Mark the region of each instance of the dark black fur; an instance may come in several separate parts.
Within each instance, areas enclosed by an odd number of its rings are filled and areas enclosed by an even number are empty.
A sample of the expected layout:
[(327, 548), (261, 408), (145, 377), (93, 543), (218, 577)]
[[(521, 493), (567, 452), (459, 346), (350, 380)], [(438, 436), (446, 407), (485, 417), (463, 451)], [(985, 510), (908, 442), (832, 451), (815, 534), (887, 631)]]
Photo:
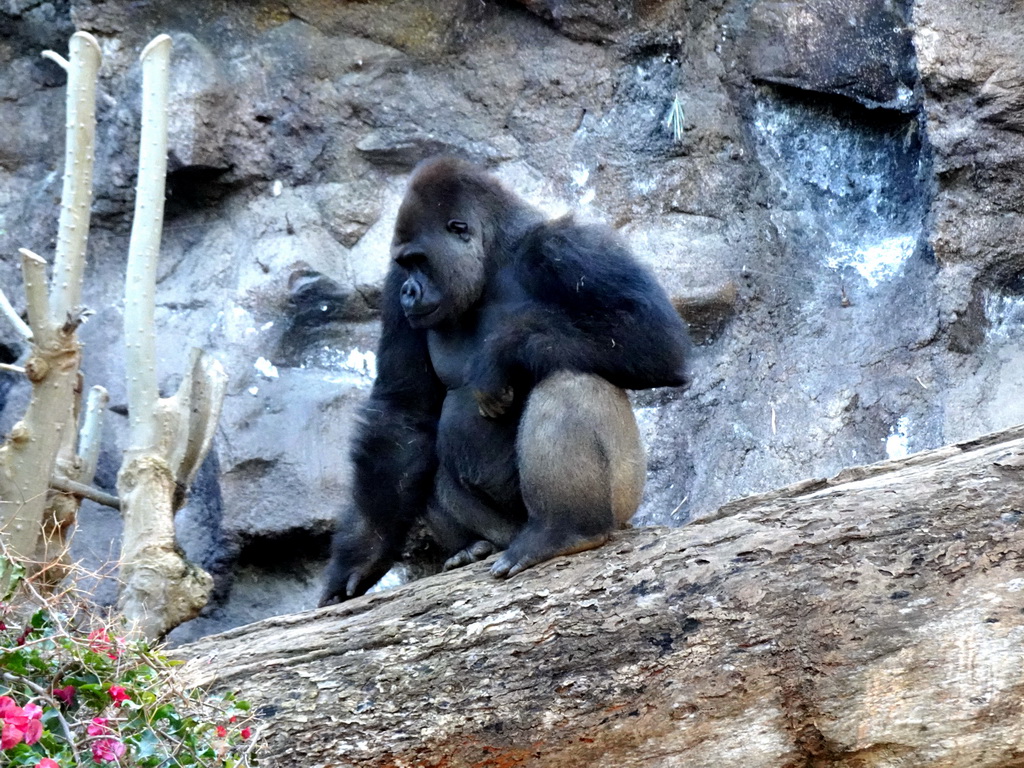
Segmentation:
[[(609, 455), (643, 456), (628, 405), (617, 391), (592, 377), (552, 376), (560, 371), (597, 375), (616, 387), (635, 389), (683, 385), (689, 345), (684, 325), (658, 284), (608, 228), (563, 219), (549, 221), (482, 171), (457, 160), (443, 159), (424, 162), (414, 174), (396, 224), (391, 266), (384, 288), (377, 376), (352, 453), (355, 471), (355, 496), (340, 518), (321, 604), (361, 594), (385, 573), (399, 555), (412, 522), (425, 513), (441, 544), (450, 551), (449, 567), (480, 559), (493, 550), (509, 549), (492, 570), (498, 576), (510, 575), (548, 557), (598, 545), (614, 526), (607, 483), (587, 500), (587, 471), (597, 478), (612, 475)], [(530, 413), (546, 413), (543, 429), (523, 426), (535, 386), (540, 394)], [(570, 490), (573, 480), (553, 480), (564, 454), (566, 475), (573, 474), (583, 490)], [(544, 431), (546, 444), (535, 446), (526, 430)], [(564, 442), (548, 457), (552, 435)], [(532, 487), (520, 488), (520, 473), (528, 473)], [(630, 422), (624, 426), (600, 426), (607, 412), (609, 422)], [(539, 472), (525, 466), (533, 456), (542, 465)], [(580, 408), (579, 392), (587, 393), (589, 410)]]
[(494, 390), (497, 382), (516, 369), (528, 372), (536, 382), (556, 370), (572, 370), (597, 374), (616, 386), (630, 390), (686, 384), (685, 361), (688, 345), (684, 324), (653, 277), (638, 264), (626, 248), (604, 227), (580, 224), (565, 218), (539, 225), (517, 249), (511, 275), (524, 295), (508, 313), (515, 320), (504, 325), (488, 339), (484, 352), (474, 360), (471, 376), (480, 391)]

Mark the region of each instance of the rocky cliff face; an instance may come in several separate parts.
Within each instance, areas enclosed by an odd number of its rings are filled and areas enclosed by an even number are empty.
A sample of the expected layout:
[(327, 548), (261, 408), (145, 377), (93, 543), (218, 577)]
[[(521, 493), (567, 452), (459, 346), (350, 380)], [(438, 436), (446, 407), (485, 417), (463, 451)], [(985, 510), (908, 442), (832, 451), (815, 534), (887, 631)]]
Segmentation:
[[(946, 0), (805, 0), (520, 0), (376, 0), (354, 3), (308, 0), (160, 3), (4, 0), (0, 10), (0, 285), (22, 307), (16, 247), (52, 253), (60, 179), (64, 75), (38, 51), (64, 48), (75, 27), (93, 32), (103, 46), (94, 219), (84, 297), (96, 314), (83, 330), (86, 380), (109, 387), (114, 405), (97, 484), (112, 489), (125, 428), (122, 299), (139, 117), (138, 51), (155, 33), (169, 32), (175, 43), (169, 193), (157, 309), (165, 386), (170, 391), (192, 344), (210, 349), (225, 363), (232, 381), (216, 446), (178, 523), (185, 548), (219, 576), (218, 600), (206, 617), (178, 630), (178, 639), (313, 604), (329, 531), (350, 479), (345, 457), (353, 414), (374, 376), (375, 318), (395, 209), (411, 166), (431, 153), (454, 152), (487, 165), (513, 188), (552, 214), (572, 211), (617, 227), (662, 280), (700, 343), (690, 390), (639, 392), (634, 400), (649, 453), (649, 487), (636, 523), (679, 525), (735, 497), (1024, 422), (1024, 271), (1021, 172), (1024, 161), (1024, 10), (1009, 0), (967, 4)], [(117, 519), (86, 503), (74, 548), (93, 564), (116, 552)], [(0, 430), (21, 413), (26, 388), (0, 372)], [(15, 361), (24, 349), (6, 327), (0, 329), (0, 361)]]

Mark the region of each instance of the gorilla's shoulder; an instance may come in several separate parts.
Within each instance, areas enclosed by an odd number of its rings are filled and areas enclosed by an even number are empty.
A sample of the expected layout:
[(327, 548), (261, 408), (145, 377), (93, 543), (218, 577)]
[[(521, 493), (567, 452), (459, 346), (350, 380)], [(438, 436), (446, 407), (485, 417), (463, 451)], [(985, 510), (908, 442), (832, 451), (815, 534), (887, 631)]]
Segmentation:
[(631, 298), (634, 293), (649, 294), (660, 290), (649, 272), (634, 256), (621, 236), (605, 224), (581, 220), (571, 214), (539, 223), (522, 242), (516, 260), (521, 279), (535, 291), (549, 296), (559, 293), (575, 301), (587, 296), (607, 301), (613, 298)]

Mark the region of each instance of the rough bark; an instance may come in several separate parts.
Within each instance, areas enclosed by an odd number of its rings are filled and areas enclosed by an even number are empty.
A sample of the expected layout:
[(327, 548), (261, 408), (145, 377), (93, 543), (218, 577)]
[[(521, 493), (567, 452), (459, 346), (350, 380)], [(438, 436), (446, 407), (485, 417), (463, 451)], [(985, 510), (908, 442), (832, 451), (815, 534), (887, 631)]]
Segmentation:
[(645, 528), (623, 532), (600, 550), (547, 563), (507, 582), (495, 582), (477, 565), (319, 611), (271, 619), (184, 647), (186, 677), (196, 684), (240, 690), (267, 721), (267, 765), (278, 766), (692, 766), (890, 766), (1003, 767), (1024, 765), (1024, 427), (988, 437), (728, 504), (715, 517), (680, 529)]
[(205, 571), (191, 563), (183, 556), (175, 541), (173, 500), (176, 495), (176, 482), (167, 462), (151, 454), (143, 454), (126, 460), (118, 476), (118, 485), (125, 524), (121, 557), (122, 588), (119, 598), (120, 611), (141, 635), (148, 638), (159, 638), (182, 621), (195, 617), (207, 601), (212, 587), (212, 579)]
[[(69, 572), (68, 533), (77, 520), (82, 495), (69, 490), (75, 488), (90, 492), (98, 463), (101, 433), (109, 396), (105, 388), (95, 385), (90, 390), (80, 432), (65, 430), (50, 481), (42, 523), (42, 532), (33, 561), (44, 566), (38, 582), (41, 588), (55, 590)], [(79, 420), (79, 388), (75, 387), (71, 424), (77, 424)]]
[(176, 394), (147, 405), (155, 422), (156, 445), (127, 450), (117, 479), (120, 507), (124, 521), (119, 609), (142, 636), (152, 639), (159, 638), (181, 623), (195, 617), (206, 604), (213, 587), (212, 577), (201, 568), (187, 560), (175, 540), (174, 516), (187, 499), (185, 493), (211, 446), (228, 378), (219, 362), (197, 349), (193, 349), (189, 369)]

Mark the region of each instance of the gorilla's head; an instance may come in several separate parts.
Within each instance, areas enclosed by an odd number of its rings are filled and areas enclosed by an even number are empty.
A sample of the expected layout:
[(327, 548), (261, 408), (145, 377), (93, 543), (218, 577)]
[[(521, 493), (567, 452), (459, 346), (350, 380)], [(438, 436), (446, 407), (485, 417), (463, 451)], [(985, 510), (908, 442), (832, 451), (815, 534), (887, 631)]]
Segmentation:
[(512, 223), (533, 218), (534, 212), (507, 191), (493, 178), (474, 166), (458, 159), (444, 157), (425, 161), (415, 170), (398, 213), (391, 249), (392, 260), (405, 279), (401, 287), (401, 305), (411, 325), (416, 328), (431, 328), (455, 321), (480, 299), (489, 272), (504, 260), (507, 249), (499, 244)]

